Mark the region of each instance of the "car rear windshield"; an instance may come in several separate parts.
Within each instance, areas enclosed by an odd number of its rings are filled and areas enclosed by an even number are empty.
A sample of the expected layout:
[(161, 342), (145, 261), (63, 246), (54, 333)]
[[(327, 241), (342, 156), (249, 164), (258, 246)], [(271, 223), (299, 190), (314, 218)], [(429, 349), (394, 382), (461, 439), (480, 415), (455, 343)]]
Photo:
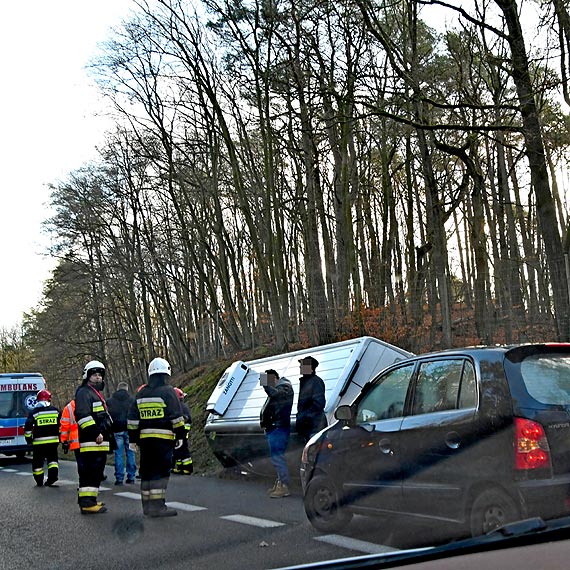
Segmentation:
[(570, 405), (570, 354), (545, 353), (528, 356), (521, 362), (521, 373), (523, 380), (530, 395), (539, 402), (544, 404), (565, 405)]

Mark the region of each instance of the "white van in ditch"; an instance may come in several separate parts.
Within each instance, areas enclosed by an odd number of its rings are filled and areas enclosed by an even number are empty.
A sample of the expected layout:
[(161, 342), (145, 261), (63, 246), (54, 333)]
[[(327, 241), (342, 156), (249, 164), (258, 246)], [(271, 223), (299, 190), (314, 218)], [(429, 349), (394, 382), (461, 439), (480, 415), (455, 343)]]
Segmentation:
[(211, 449), (224, 467), (239, 467), (247, 471), (265, 473), (270, 469), (268, 448), (264, 433), (259, 424), (260, 411), (266, 399), (266, 393), (259, 383), (259, 375), (267, 369), (273, 369), (291, 381), (295, 393), (292, 414), (292, 431), (288, 451), (289, 461), (295, 468), (299, 466), (302, 444), (295, 431), (295, 419), (299, 386), (299, 359), (309, 355), (315, 357), (320, 363), (316, 372), (325, 382), (326, 405), (325, 410), (329, 424), (334, 420), (334, 410), (341, 404), (351, 403), (360, 392), (365, 383), (389, 365), (412, 356), (409, 352), (372, 337), (360, 337), (354, 339), (245, 362), (237, 361), (230, 365), (219, 380), (206, 405), (206, 410), (210, 412), (205, 425), (205, 434)]
[(46, 381), (40, 373), (0, 373), (0, 454), (9, 455), (15, 455), (20, 458), (24, 457), (26, 453), (32, 451), (32, 446), (26, 443), (24, 435), (24, 425), (29, 413), (36, 406), (36, 395), (38, 391), (46, 388)]

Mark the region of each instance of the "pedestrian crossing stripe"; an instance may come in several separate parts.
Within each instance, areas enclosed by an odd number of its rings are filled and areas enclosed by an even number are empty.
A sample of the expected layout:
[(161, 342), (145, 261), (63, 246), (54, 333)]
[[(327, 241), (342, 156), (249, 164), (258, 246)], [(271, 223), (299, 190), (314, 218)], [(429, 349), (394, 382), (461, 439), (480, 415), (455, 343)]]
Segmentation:
[(285, 524), (280, 522), (264, 519), (243, 515), (229, 515), (220, 517), (222, 519), (231, 521), (243, 524), (265, 528), (272, 528), (282, 526)]
[(178, 502), (166, 502), (166, 506), (185, 511), (191, 512), (196, 511), (207, 510), (206, 507), (202, 507), (194, 505)]
[(121, 493), (116, 493), (113, 495), (125, 498), (137, 500), (141, 500), (141, 497), (139, 493), (129, 492), (119, 492)]
[(398, 551), (399, 549), (387, 546), (369, 542), (356, 539), (340, 535), (333, 534), (331, 535), (326, 535), (314, 537), (315, 540), (343, 548), (365, 553), (370, 554), (379, 554)]

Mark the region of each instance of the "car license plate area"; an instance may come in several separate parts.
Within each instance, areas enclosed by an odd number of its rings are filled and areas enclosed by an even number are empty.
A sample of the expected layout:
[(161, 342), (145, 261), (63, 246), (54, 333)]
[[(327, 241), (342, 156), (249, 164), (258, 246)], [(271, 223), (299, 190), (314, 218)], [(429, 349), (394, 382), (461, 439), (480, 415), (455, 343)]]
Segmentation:
[(14, 438), (10, 438), (8, 439), (0, 439), (0, 446), (5, 446), (13, 444), (14, 440)]

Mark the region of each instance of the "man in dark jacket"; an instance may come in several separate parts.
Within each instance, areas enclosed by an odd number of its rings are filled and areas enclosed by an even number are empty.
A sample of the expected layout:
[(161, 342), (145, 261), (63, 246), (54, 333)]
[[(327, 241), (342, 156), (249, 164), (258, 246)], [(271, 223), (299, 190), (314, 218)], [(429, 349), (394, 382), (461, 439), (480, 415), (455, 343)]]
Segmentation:
[(310, 439), (310, 437), (328, 425), (324, 411), (326, 402), (325, 395), (325, 386), (323, 381), (320, 377), (316, 375), (316, 369), (320, 363), (313, 357), (309, 356), (299, 360), (301, 375), (297, 408), (296, 425), (297, 432), (305, 443)]
[(129, 437), (127, 427), (127, 419), (130, 408), (134, 402), (134, 398), (129, 394), (128, 390), (129, 386), (126, 382), (120, 382), (117, 387), (117, 391), (113, 395), (107, 402), (108, 410), (113, 421), (113, 430), (116, 446), (114, 453), (115, 475), (115, 485), (122, 485), (125, 473), (125, 454), (126, 456), (126, 483), (131, 484), (135, 483), (136, 469), (136, 460), (134, 451), (131, 450), (129, 444)]
[(177, 515), (176, 510), (166, 506), (165, 499), (170, 473), (173, 463), (173, 450), (182, 446), (185, 434), (185, 426), (179, 399), (173, 387), (168, 384), (171, 374), (170, 364), (164, 358), (155, 358), (149, 365), (148, 371), (149, 381), (137, 393), (135, 402), (131, 408), (128, 418), (128, 426), (131, 445), (140, 445), (140, 455), (141, 494), (143, 514), (152, 517), (165, 517)]
[(112, 436), (112, 421), (107, 409), (106, 401), (102, 394), (104, 387), (105, 366), (99, 361), (91, 361), (84, 367), (82, 379), (82, 383), (76, 391), (75, 400), (75, 417), (78, 427), (81, 460), (78, 464), (79, 483), (78, 492), (78, 503), (82, 514), (95, 514), (102, 513), (107, 510), (103, 503), (97, 501), (100, 483), (104, 480), (104, 471), (107, 455), (110, 451), (110, 443)]
[(294, 394), (291, 382), (285, 377), (280, 378), (276, 370), (270, 369), (260, 376), (260, 382), (268, 396), (262, 408), (260, 416), (260, 425), (265, 431), (269, 447), (271, 460), (277, 472), (277, 479), (273, 487), (270, 491), (270, 498), (278, 498), (285, 497), (290, 495), (289, 489), (290, 479), (285, 453), (287, 448), (290, 434), (290, 418)]

